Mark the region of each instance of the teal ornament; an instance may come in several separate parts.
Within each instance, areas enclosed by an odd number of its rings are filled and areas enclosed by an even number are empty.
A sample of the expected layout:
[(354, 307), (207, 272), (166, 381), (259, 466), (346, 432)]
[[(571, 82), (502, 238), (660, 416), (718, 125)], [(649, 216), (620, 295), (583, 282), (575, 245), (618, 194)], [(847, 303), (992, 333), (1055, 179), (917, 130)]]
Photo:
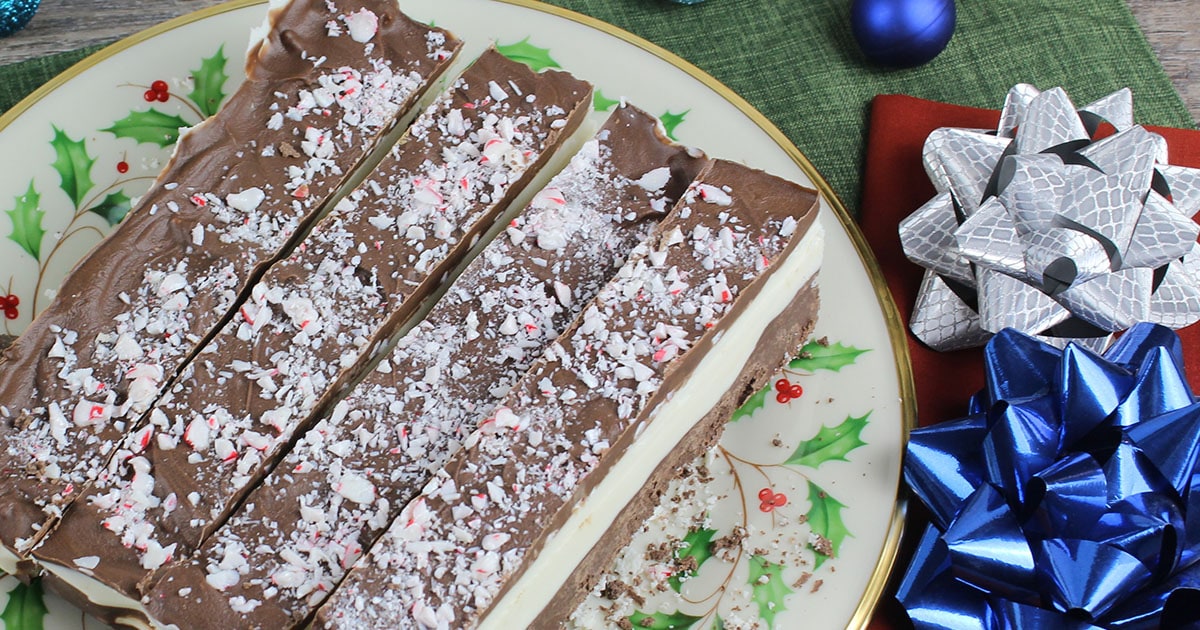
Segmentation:
[(0, 0), (0, 37), (11, 35), (25, 26), (33, 16), (37, 10), (41, 0)]
[(929, 62), (945, 48), (954, 33), (956, 18), (956, 8), (953, 0), (854, 0), (851, 9), (851, 28), (859, 47), (868, 60), (879, 65), (900, 68), (914, 67)]

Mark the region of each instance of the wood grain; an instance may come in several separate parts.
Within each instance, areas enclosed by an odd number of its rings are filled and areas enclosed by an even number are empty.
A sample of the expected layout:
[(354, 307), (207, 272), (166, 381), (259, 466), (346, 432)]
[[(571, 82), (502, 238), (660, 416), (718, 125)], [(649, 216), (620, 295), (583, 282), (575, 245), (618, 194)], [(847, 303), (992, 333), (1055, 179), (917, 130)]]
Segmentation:
[[(47, 54), (115, 40), (163, 21), (206, 7), (218, 4), (223, 0), (42, 0), (42, 6), (32, 22), (22, 31), (0, 42), (0, 65)], [(1190, 80), (1200, 72), (1200, 0), (1126, 0), (1167, 72), (1184, 99), (1194, 119), (1200, 120), (1200, 83)]]

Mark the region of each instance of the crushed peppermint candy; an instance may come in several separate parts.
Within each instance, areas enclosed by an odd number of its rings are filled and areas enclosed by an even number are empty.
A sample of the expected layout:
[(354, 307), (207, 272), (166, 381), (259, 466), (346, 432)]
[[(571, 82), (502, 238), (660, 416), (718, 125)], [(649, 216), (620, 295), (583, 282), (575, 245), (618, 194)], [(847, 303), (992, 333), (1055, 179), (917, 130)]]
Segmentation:
[[(175, 492), (193, 490), (201, 497), (197, 505), (175, 505), (169, 514), (156, 499), (169, 490), (150, 479), (146, 497), (136, 494), (122, 453), (142, 447), (127, 440), (112, 461), (110, 474), (95, 484), (94, 496), (117, 494), (122, 500), (91, 505), (119, 536), (134, 531), (134, 551), (170, 543), (191, 551), (221, 525), (246, 491), (262, 479), (296, 434), (310, 428), (325, 401), (338, 394), (396, 329), (436, 287), (442, 276), (469, 251), (469, 234), (480, 232), (503, 210), (516, 182), (546, 161), (542, 157), (562, 136), (548, 131), (547, 105), (497, 103), (469, 90), (481, 69), (456, 80), (414, 123), (407, 136), (354, 192), (315, 227), (292, 256), (271, 267), (232, 321), (226, 324), (157, 407), (166, 420), (160, 431), (182, 439), (190, 448), (160, 450), (150, 442), (141, 455), (157, 470), (170, 471)], [(349, 503), (378, 508), (376, 486), (365, 474), (349, 470), (336, 475), (331, 488)], [(458, 110), (471, 130), (461, 137), (446, 133), (447, 111)], [(560, 96), (574, 112), (585, 99), (581, 82), (579, 87)], [(504, 155), (485, 161), (481, 156), (498, 138), (507, 146)], [(348, 440), (329, 445), (332, 453), (348, 455), (356, 448)], [(386, 212), (396, 223), (380, 228), (375, 218)], [(510, 73), (519, 68), (538, 82), (522, 65), (505, 60)], [(339, 405), (331, 421), (338, 422), (346, 407)], [(310, 135), (317, 154), (323, 138)], [(67, 518), (88, 518), (85, 512), (75, 511)], [(448, 221), (452, 226), (440, 231), (438, 224)]]
[[(663, 230), (643, 243), (565, 335), (549, 346), (538, 363), (516, 383), (495, 412), (404, 509), (364, 560), (349, 575), (318, 615), (317, 623), (396, 627), (416, 621), (438, 629), (471, 625), (518, 570), (531, 541), (538, 540), (545, 524), (561, 509), (568, 509), (575, 491), (586, 491), (589, 477), (616, 442), (651, 410), (647, 406), (678, 361), (730, 312), (733, 302), (723, 294), (738, 295), (757, 278), (756, 261), (780, 257), (789, 241), (779, 235), (783, 214), (807, 212), (808, 206), (723, 213), (720, 209), (735, 204), (734, 193), (710, 182), (692, 185), (678, 209)], [(414, 618), (416, 610), (430, 611), (432, 624)], [(493, 565), (491, 558), (503, 558), (503, 565)]]
[[(330, 63), (324, 66), (289, 49), (266, 45), (257, 58), (288, 56), (263, 66), (212, 121), (183, 136), (171, 167), (125, 222), (91, 254), (90, 264), (68, 278), (61, 294), (85, 303), (56, 300), (42, 319), (59, 324), (31, 330), (31, 348), (36, 335), (44, 335), (49, 356), (37, 358), (55, 369), (19, 371), (23, 379), (51, 373), (36, 383), (45, 406), (14, 409), (25, 430), (5, 438), (0, 466), (36, 471), (42, 495), (25, 497), (55, 519), (80, 495), (102, 502), (117, 489), (134, 504), (126, 508), (114, 502), (109, 512), (113, 532), (137, 551), (139, 564), (148, 571), (172, 560), (175, 544), (160, 544), (137, 526), (146, 510), (179, 511), (175, 495), (156, 496), (154, 473), (140, 467), (154, 452), (175, 449), (180, 441), (234, 453), (254, 448), (221, 435), (219, 412), (205, 418), (204, 435), (184, 418), (167, 418), (161, 413), (146, 413), (222, 319), (231, 313), (259, 267), (277, 257), (430, 82), (428, 78), (446, 66), (430, 55), (457, 47), (443, 38), (439, 42), (418, 40), (412, 53), (383, 60), (356, 43), (322, 46)], [(39, 557), (69, 565), (76, 554), (59, 547), (50, 535), (35, 553)], [(301, 46), (327, 36), (306, 25), (280, 23)], [(30, 386), (0, 375), (0, 396), (21, 395)], [(321, 140), (311, 154), (298, 149), (311, 128), (320, 130)], [(251, 135), (211, 131), (224, 127), (262, 129)], [(406, 21), (405, 33), (428, 32), (429, 28)], [(138, 273), (95, 274), (109, 267)], [(292, 193), (302, 186), (309, 192), (302, 200)], [(127, 231), (143, 240), (130, 247)], [(286, 60), (286, 76), (279, 76), (277, 67)], [(281, 147), (278, 153), (260, 150), (265, 145)], [(309, 19), (299, 15), (279, 19)], [(9, 426), (10, 413), (0, 423)], [(95, 571), (105, 571), (107, 559)]]
[[(609, 144), (607, 128), (583, 147), (549, 185), (564, 202), (547, 206), (532, 204), (512, 222), (535, 238), (517, 243), (500, 237), (486, 247), (432, 312), (400, 341), (380, 369), (354, 388), (332, 416), (311, 428), (279, 466), (246, 500), (259, 509), (235, 514), (200, 550), (195, 559), (161, 575), (155, 592), (169, 598), (180, 581), (198, 582), (201, 570), (210, 578), (224, 570), (221, 560), (233, 549), (250, 555), (237, 588), (226, 593), (263, 598), (268, 591), (291, 618), (303, 618), (318, 606), (372, 541), (459, 446), (481, 416), (491, 413), (497, 402), (623, 261), (628, 252), (649, 233), (654, 221), (627, 221), (626, 210), (641, 207), (645, 216), (654, 199), (633, 190), (633, 180), (615, 170), (611, 155), (620, 138)], [(535, 237), (548, 222), (570, 234), (569, 246), (555, 252), (541, 251)], [(573, 278), (579, 299), (564, 302), (552, 284), (565, 277)], [(644, 141), (655, 141), (653, 118), (640, 113)], [(494, 570), (495, 556), (477, 557), (477, 570)], [(497, 425), (512, 428), (511, 417), (498, 410), (493, 416)], [(500, 534), (486, 543), (499, 546), (508, 540)], [(443, 485), (442, 496), (453, 496), (454, 489)], [(411, 514), (415, 522), (423, 518), (419, 508)], [(547, 260), (545, 266), (530, 263), (535, 257)], [(368, 503), (367, 483), (374, 493)]]

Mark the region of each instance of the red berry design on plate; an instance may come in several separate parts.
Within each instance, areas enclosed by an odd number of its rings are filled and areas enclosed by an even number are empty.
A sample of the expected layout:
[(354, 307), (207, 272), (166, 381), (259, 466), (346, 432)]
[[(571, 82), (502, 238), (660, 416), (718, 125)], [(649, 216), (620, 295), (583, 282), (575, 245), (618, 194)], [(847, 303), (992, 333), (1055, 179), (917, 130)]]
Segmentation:
[(14, 294), (10, 294), (6, 296), (0, 296), (0, 309), (2, 309), (6, 318), (11, 320), (16, 319), (19, 315), (18, 307), (20, 302), (19, 298)]
[(792, 384), (788, 391), (789, 396), (793, 399), (799, 399), (803, 394), (803, 389), (801, 385), (797, 384)]
[(792, 393), (794, 385), (786, 378), (782, 378), (777, 380), (774, 385), (777, 392), (776, 399), (779, 404), (787, 404), (791, 399), (795, 397)]
[(765, 487), (759, 491), (758, 496), (760, 503), (759, 510), (767, 514), (777, 508), (784, 507), (787, 503), (787, 498), (785, 494), (773, 492), (770, 487)]
[(119, 173), (124, 174), (129, 171), (129, 165), (126, 161), (122, 160), (116, 164), (116, 169)]
[(164, 80), (155, 80), (147, 91), (142, 95), (147, 102), (167, 102), (170, 97), (169, 86)]

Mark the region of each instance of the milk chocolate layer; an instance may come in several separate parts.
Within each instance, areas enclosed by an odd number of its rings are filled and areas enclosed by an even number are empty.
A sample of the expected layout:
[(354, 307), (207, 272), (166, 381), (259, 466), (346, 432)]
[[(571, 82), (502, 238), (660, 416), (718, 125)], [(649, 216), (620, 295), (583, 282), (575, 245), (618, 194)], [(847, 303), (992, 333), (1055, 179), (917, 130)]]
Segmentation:
[(93, 483), (34, 554), (40, 562), (72, 567), (81, 554), (100, 557), (90, 576), (136, 601), (138, 582), (172, 558), (188, 555), (227, 519), (242, 498), (272, 469), (297, 434), (302, 434), (357, 375), (379, 345), (416, 310), (547, 161), (554, 150), (580, 124), (590, 102), (591, 86), (562, 71), (538, 73), (489, 49), (414, 124), (406, 136), (354, 192), (328, 215), (287, 259), (271, 267), (239, 312), (199, 354), (170, 393), (150, 411), (150, 423), (124, 440), (107, 475)]
[(381, 138), (445, 68), (461, 44), (442, 31), (411, 22), (390, 0), (295, 0), (271, 12), (269, 33), (249, 51), (248, 78), (219, 113), (181, 136), (170, 164), (121, 225), (82, 260), (64, 282), (56, 298), (3, 355), (0, 374), (0, 545), (24, 553), (46, 519), (58, 516), (101, 471), (119, 441), (198, 348), (237, 305), (240, 296), (310, 222)]
[(622, 107), (511, 224), (467, 269), (431, 313), (402, 338), (382, 368), (357, 385), (330, 419), (318, 423), (234, 515), (192, 558), (158, 570), (145, 591), (147, 608), (158, 622), (191, 628), (281, 628), (301, 624), (338, 584), (344, 573), (453, 452), (481, 414), (489, 413), (513, 383), (586, 305), (691, 181), (703, 161), (661, 136), (654, 118), (632, 107)]
[[(579, 501), (655, 413), (704, 358), (711, 346), (754, 296), (754, 285), (771, 277), (775, 264), (789, 256), (816, 216), (815, 192), (729, 162), (715, 161), (706, 168), (671, 215), (528, 373), (417, 497), (408, 504), (364, 559), (359, 561), (317, 615), (315, 624), (327, 627), (472, 628), (536, 557), (547, 536), (563, 524)], [(749, 367), (729, 366), (755, 376), (778, 366), (779, 352), (752, 358)]]

